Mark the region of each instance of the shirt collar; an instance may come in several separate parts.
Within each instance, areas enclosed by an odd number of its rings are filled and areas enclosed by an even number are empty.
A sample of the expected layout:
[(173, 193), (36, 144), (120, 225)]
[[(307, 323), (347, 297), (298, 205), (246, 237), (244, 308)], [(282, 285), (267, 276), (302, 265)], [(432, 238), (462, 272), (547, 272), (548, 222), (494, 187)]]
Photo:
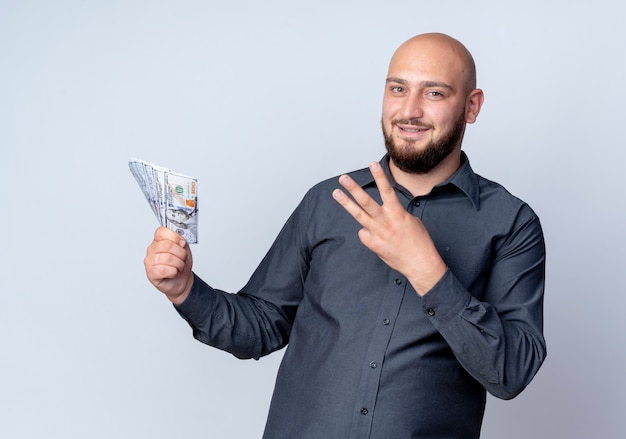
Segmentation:
[[(470, 200), (477, 211), (480, 207), (480, 193), (478, 181), (478, 177), (471, 168), (467, 155), (462, 150), (461, 155), (461, 166), (456, 172), (443, 182), (435, 186), (435, 188), (442, 188), (449, 185), (455, 186), (465, 194)], [(363, 172), (358, 172), (353, 175), (354, 180), (363, 187), (374, 183), (374, 179), (368, 169), (364, 169)], [(389, 157), (386, 153), (380, 161), (380, 163), (387, 177), (393, 186), (402, 191), (407, 191), (393, 179), (389, 167)]]

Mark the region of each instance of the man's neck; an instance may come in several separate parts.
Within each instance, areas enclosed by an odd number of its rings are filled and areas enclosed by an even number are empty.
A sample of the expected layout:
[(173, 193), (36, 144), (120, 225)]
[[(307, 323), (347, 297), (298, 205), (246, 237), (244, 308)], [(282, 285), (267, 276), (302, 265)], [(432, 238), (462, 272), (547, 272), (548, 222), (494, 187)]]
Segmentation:
[(427, 173), (421, 174), (408, 173), (399, 169), (391, 159), (389, 161), (390, 172), (397, 183), (406, 188), (414, 196), (420, 196), (428, 194), (432, 191), (433, 187), (447, 179), (458, 170), (461, 165), (461, 150), (459, 149), (453, 152), (438, 165)]

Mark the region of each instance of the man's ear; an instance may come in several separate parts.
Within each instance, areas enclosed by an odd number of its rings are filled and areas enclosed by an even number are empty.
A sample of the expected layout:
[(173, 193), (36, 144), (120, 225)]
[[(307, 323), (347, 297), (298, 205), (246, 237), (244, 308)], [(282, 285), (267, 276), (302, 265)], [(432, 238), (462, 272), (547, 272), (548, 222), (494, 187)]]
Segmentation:
[(465, 119), (466, 123), (474, 123), (477, 118), (481, 108), (484, 101), (484, 92), (480, 89), (473, 89), (470, 93), (466, 100), (465, 113)]

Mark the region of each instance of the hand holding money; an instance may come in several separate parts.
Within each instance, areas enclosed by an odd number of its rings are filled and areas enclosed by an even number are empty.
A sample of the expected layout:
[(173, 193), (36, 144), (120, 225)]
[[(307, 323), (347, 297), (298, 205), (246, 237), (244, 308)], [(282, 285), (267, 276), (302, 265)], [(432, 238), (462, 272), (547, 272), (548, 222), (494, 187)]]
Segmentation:
[(193, 262), (191, 250), (185, 241), (176, 233), (164, 227), (158, 227), (154, 235), (154, 239), (148, 248), (144, 262), (147, 278), (160, 291), (165, 294), (170, 301), (175, 304), (181, 304), (187, 297), (193, 284), (194, 279), (192, 271)]
[(129, 168), (138, 183), (161, 225), (179, 234), (189, 243), (198, 243), (198, 235), (197, 179), (180, 174), (173, 171), (144, 161), (134, 159), (129, 161)]

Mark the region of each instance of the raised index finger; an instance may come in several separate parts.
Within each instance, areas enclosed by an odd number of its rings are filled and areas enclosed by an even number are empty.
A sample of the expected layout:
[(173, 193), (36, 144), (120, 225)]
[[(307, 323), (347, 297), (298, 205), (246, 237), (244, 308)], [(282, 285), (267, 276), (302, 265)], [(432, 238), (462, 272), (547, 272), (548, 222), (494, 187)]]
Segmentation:
[(367, 194), (360, 185), (355, 182), (349, 176), (344, 174), (339, 178), (339, 182), (350, 194), (354, 199), (350, 198), (340, 189), (333, 190), (333, 197), (364, 227), (368, 227), (371, 216), (375, 216), (381, 208), (380, 205)]

